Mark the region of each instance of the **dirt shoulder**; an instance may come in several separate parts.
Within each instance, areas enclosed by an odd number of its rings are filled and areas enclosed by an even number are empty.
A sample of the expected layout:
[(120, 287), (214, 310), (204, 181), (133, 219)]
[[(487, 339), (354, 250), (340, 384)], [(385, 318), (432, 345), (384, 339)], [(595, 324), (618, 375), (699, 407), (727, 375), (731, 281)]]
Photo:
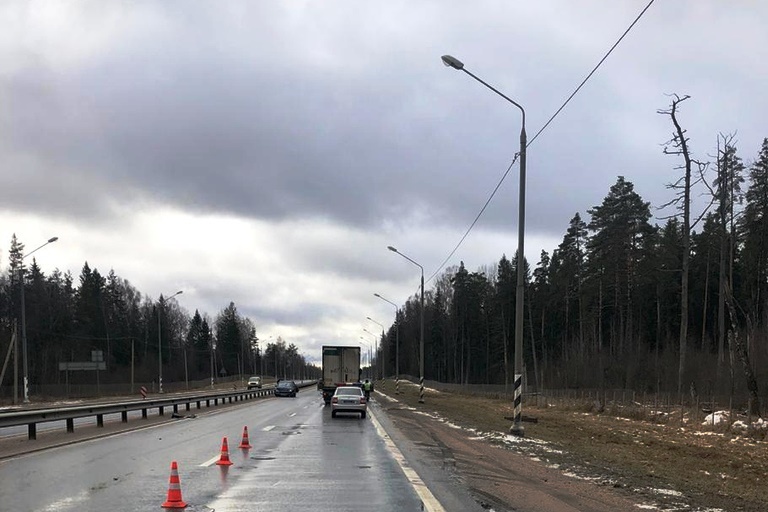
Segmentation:
[(401, 381), (400, 395), (395, 395), (394, 382), (377, 383), (376, 400), (402, 434), (411, 440), (437, 467), (456, 472), (478, 501), (495, 510), (568, 511), (676, 510), (685, 511), (765, 511), (768, 500), (768, 455), (765, 444), (725, 433), (684, 428), (570, 410), (526, 407), (525, 414), (536, 418), (538, 423), (525, 423), (525, 438), (507, 436), (510, 423), (503, 417), (512, 415), (511, 404), (506, 401), (429, 390), (422, 405), (418, 403), (418, 387)]

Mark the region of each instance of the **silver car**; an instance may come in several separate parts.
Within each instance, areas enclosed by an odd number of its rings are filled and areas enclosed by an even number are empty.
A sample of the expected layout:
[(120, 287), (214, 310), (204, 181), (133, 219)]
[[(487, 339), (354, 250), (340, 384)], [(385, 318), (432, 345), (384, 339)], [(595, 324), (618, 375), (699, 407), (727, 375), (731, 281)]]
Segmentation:
[(262, 387), (261, 377), (259, 376), (254, 376), (249, 378), (247, 385), (247, 389), (249, 390), (253, 388), (261, 389)]
[(356, 386), (341, 386), (336, 389), (331, 401), (331, 415), (334, 419), (338, 412), (344, 412), (359, 413), (362, 419), (366, 418), (367, 408), (367, 402), (362, 389)]

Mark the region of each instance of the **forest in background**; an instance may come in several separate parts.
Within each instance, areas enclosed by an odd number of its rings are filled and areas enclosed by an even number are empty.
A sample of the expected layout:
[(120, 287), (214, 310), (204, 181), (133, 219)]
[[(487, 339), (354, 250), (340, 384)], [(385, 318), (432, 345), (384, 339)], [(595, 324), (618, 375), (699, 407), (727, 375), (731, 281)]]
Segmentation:
[[(58, 270), (45, 274), (34, 259), (25, 267), (25, 246), (13, 235), (9, 252), (8, 265), (0, 278), (0, 347), (4, 361), (9, 353), (15, 329), (18, 351), (18, 386), (22, 387), (21, 296), (20, 276), (24, 275), (24, 293), (27, 339), (28, 367), (32, 395), (40, 390), (35, 385), (60, 385), (67, 379), (72, 383), (93, 383), (93, 371), (70, 371), (68, 375), (58, 369), (61, 362), (88, 362), (92, 360), (91, 351), (102, 351), (108, 370), (99, 374), (101, 384), (130, 383), (133, 371), (135, 382), (156, 383), (158, 375), (158, 359), (162, 357), (164, 383), (214, 379), (239, 375), (248, 376), (261, 374), (298, 379), (315, 377), (317, 371), (293, 343), (287, 343), (280, 337), (266, 344), (257, 338), (255, 322), (239, 313), (232, 301), (213, 318), (196, 310), (193, 315), (181, 307), (172, 294), (167, 300), (161, 295), (157, 301), (143, 294), (126, 279), (120, 277), (112, 270), (105, 276), (85, 262), (76, 282), (71, 273)], [(13, 383), (13, 362), (9, 362), (2, 385), (8, 397)]]
[[(534, 268), (525, 261), (524, 343), (524, 371), (528, 390), (564, 388), (629, 389), (644, 393), (671, 393), (734, 398), (758, 414), (760, 385), (768, 380), (766, 332), (768, 289), (768, 138), (749, 166), (739, 157), (733, 136), (719, 136), (715, 162), (699, 162), (690, 157), (685, 132), (676, 120), (679, 104), (688, 97), (676, 97), (670, 109), (659, 112), (672, 117), (676, 131), (664, 151), (680, 160), (680, 177), (668, 185), (671, 201), (654, 209), (637, 194), (632, 183), (620, 175), (601, 203), (587, 210), (588, 219), (575, 212), (559, 245), (551, 254), (543, 250)], [(449, 383), (502, 384), (512, 383), (517, 255), (510, 260), (505, 255), (495, 264), (470, 272), (462, 262), (440, 274), (425, 292), (425, 378)], [(419, 375), (420, 298), (418, 291), (397, 311), (397, 321), (381, 336), (385, 371), (394, 373), (397, 332), (399, 328), (401, 374)], [(695, 218), (691, 214), (691, 196), (704, 197), (709, 205)], [(654, 213), (666, 210), (674, 211), (659, 224), (650, 223)]]
[[(677, 166), (668, 204), (650, 207), (625, 177), (619, 176), (600, 204), (574, 214), (557, 249), (542, 252), (535, 266), (525, 261), (524, 360), (527, 389), (558, 388), (620, 388), (648, 392), (668, 392), (742, 396), (754, 412), (759, 411), (759, 386), (768, 378), (766, 336), (768, 272), (768, 138), (755, 158), (745, 165), (731, 135), (720, 135), (714, 162), (695, 161), (687, 147), (688, 140), (677, 119), (679, 104), (688, 98), (675, 96), (669, 109), (659, 112), (670, 117), (675, 131), (665, 150)], [(19, 316), (22, 275), (25, 298), (30, 381), (34, 384), (61, 384), (60, 362), (91, 360), (91, 350), (103, 350), (109, 370), (102, 382), (128, 382), (133, 368), (137, 381), (150, 382), (157, 378), (158, 358), (162, 358), (164, 380), (169, 382), (258, 373), (299, 378), (317, 373), (295, 346), (279, 339), (262, 347), (253, 322), (240, 314), (232, 302), (212, 318), (198, 311), (189, 315), (173, 298), (153, 300), (111, 271), (105, 276), (85, 263), (77, 279), (56, 269), (46, 275), (33, 258), (24, 260), (25, 246), (14, 236), (0, 279), (0, 354), (5, 360)], [(470, 272), (463, 262), (438, 274), (425, 294), (425, 378), (449, 383), (508, 384), (512, 378), (517, 257), (502, 255), (497, 263)], [(387, 375), (394, 375), (399, 332), (400, 374), (419, 375), (420, 302), (418, 292), (398, 308), (397, 319), (382, 335), (374, 365), (381, 365)], [(693, 197), (704, 198), (708, 205), (695, 215), (691, 207)], [(8, 389), (13, 373), (8, 370), (1, 384)]]

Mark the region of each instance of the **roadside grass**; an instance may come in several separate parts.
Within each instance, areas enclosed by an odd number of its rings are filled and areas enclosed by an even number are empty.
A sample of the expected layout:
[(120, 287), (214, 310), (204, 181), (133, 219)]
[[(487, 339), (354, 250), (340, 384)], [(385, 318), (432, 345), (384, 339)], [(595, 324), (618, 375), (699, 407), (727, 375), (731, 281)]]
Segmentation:
[[(680, 421), (664, 424), (618, 416), (613, 409), (597, 414), (590, 405), (563, 407), (550, 405), (539, 407), (524, 403), (524, 416), (536, 418), (536, 423), (524, 422), (525, 438), (547, 442), (554, 448), (536, 457), (570, 470), (578, 467), (582, 474), (612, 482), (614, 486), (645, 493), (678, 491), (691, 506), (713, 509), (755, 511), (768, 510), (768, 444), (748, 436), (737, 435), (722, 427), (704, 427), (700, 424), (680, 426)], [(438, 416), (452, 423), (486, 433), (508, 433), (512, 422), (504, 418), (513, 415), (512, 403), (507, 399), (425, 389), (425, 404), (418, 404), (419, 386), (405, 380), (400, 382), (400, 394), (396, 395), (394, 381), (376, 382), (376, 389), (418, 411)], [(499, 442), (503, 436), (491, 437)], [(521, 447), (525, 444), (506, 444)]]

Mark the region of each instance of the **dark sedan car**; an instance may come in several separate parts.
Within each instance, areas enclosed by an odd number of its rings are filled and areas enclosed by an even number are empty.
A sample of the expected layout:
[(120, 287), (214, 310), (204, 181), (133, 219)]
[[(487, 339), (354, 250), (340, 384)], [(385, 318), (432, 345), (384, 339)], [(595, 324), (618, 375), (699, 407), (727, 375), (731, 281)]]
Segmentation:
[(293, 380), (280, 380), (275, 387), (274, 394), (276, 396), (296, 397), (298, 391), (298, 387)]

